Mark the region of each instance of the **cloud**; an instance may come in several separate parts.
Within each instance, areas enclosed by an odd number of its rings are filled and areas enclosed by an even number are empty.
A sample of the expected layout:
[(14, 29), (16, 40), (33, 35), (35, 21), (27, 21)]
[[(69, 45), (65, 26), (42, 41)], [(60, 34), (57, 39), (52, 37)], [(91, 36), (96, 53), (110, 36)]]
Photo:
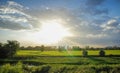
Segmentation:
[[(74, 44), (78, 43), (82, 45), (88, 44), (89, 45), (95, 45), (93, 44), (102, 45), (116, 45), (120, 43), (116, 43), (117, 39), (118, 41), (120, 36), (119, 33), (119, 26), (120, 28), (119, 24), (118, 19), (113, 18), (115, 17), (109, 17), (111, 16), (107, 15), (109, 12), (107, 8), (103, 8), (97, 9), (97, 6), (100, 6), (104, 1), (100, 3), (97, 3), (99, 4), (93, 6), (89, 6), (87, 5), (82, 7), (78, 10), (74, 11), (64, 11), (64, 9), (62, 10), (56, 10), (61, 13), (62, 11), (64, 15), (61, 14), (60, 16), (62, 17), (63, 16), (66, 20), (68, 16), (69, 20), (66, 24), (71, 26), (68, 27), (71, 27), (72, 31), (75, 35), (75, 37), (68, 38), (68, 40), (72, 42), (72, 44)], [(114, 30), (110, 30), (102, 31), (108, 27), (114, 27)], [(106, 26), (106, 27), (102, 27), (100, 27), (104, 25), (103, 24)], [(55, 13), (52, 13), (57, 15), (57, 13), (53, 11)], [(111, 19), (113, 19), (116, 21), (111, 21)], [(105, 15), (100, 15), (103, 14)], [(66, 8), (65, 10), (67, 10)], [(50, 14), (52, 14), (51, 12)]]
[(6, 5), (0, 6), (0, 14), (3, 15), (10, 15), (23, 16), (29, 17), (30, 16), (23, 12), (23, 10), (26, 9), (25, 7), (17, 3), (12, 1), (8, 1)]
[(8, 21), (4, 20), (0, 20), (0, 28), (3, 29), (7, 29), (18, 30), (27, 29), (31, 29), (28, 27), (26, 27), (15, 22), (13, 22), (6, 20)]
[(30, 15), (26, 13), (25, 9), (26, 11), (28, 8), (21, 5), (13, 1), (8, 1), (6, 5), (4, 5), (0, 6), (0, 28), (4, 29), (17, 30), (26, 30), (34, 28), (37, 28), (39, 24), (38, 25), (38, 20)]
[(92, 15), (97, 15), (104, 14), (108, 14), (109, 12), (107, 8), (101, 8), (102, 3), (106, 0), (86, 0), (84, 4), (83, 3), (83, 7), (82, 5), (79, 10), (80, 10), (80, 12), (84, 13), (82, 14), (87, 14), (85, 13)]
[(104, 38), (109, 36), (106, 34), (100, 33), (102, 34), (89, 34), (85, 37), (90, 38)]
[[(66, 28), (70, 28), (70, 30), (75, 36), (67, 38), (67, 43), (72, 44), (77, 44), (86, 45), (95, 44), (100, 45), (98, 44), (106, 45), (115, 44), (116, 40), (119, 40), (120, 35), (117, 33), (120, 33), (120, 22), (119, 17), (115, 18), (111, 17), (108, 15), (107, 15), (109, 12), (107, 8), (102, 8), (101, 6), (104, 2), (106, 0), (88, 0), (78, 9), (74, 9), (58, 7), (50, 7), (46, 6), (35, 9), (31, 9), (27, 8), (24, 6), (13, 1), (8, 1), (6, 5), (4, 5), (0, 6), (0, 30), (6, 29), (15, 30), (30, 30), (30, 34), (32, 32), (37, 32), (30, 29), (34, 29), (39, 28), (40, 31), (41, 20), (42, 21), (56, 19), (61, 19), (62, 21), (62, 23), (60, 23), (66, 27)], [(21, 37), (19, 38), (23, 37), (23, 33), (21, 33)], [(31, 36), (27, 36), (25, 37), (29, 37)], [(103, 14), (105, 15), (102, 15)], [(26, 38), (25, 39), (26, 41)]]
[(120, 24), (119, 26), (120, 22), (118, 20), (114, 19), (111, 19), (109, 20), (105, 23), (100, 26), (102, 27), (104, 31), (112, 30), (113, 31), (119, 32), (120, 30)]
[(118, 21), (113, 19), (111, 21), (110, 19), (107, 23), (108, 26), (115, 27), (120, 23), (116, 22)]
[(13, 1), (8, 1), (7, 4), (8, 2), (8, 6), (16, 7), (19, 8), (23, 8), (23, 6)]

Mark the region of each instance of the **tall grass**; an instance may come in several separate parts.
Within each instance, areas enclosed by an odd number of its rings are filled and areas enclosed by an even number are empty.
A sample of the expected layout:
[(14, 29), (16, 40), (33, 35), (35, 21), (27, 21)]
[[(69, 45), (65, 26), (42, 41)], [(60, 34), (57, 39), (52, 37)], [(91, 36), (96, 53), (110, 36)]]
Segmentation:
[(23, 71), (22, 67), (23, 69), (22, 64), (23, 63), (19, 62), (13, 66), (12, 67), (9, 63), (4, 65), (0, 67), (0, 73), (23, 73)]
[(23, 64), (19, 62), (19, 63), (13, 65), (7, 64), (4, 65), (0, 67), (0, 73), (120, 73), (120, 64), (116, 65), (106, 65), (108, 64), (104, 65), (68, 65), (58, 64), (50, 65), (52, 64), (42, 65), (36, 66)]

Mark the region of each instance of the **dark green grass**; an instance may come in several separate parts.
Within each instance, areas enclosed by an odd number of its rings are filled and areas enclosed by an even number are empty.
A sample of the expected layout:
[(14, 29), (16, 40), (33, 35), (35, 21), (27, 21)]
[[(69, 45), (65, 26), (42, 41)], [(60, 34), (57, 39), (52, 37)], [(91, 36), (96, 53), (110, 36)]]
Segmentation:
[(16, 58), (2, 59), (0, 61), (1, 64), (9, 63), (13, 64), (11, 63), (15, 63), (19, 61), (23, 62), (25, 64), (39, 65), (48, 64), (58, 64), (73, 65), (93, 65), (108, 64), (120, 64), (120, 57), (34, 57), (30, 58), (32, 57), (28, 58), (29, 57), (24, 58), (20, 57), (21, 58), (17, 57)]

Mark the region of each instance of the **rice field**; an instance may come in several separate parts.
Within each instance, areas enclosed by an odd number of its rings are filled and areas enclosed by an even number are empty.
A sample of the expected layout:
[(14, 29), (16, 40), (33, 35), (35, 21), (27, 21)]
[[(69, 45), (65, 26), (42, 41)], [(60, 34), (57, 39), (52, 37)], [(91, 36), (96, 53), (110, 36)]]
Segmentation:
[[(82, 51), (61, 51), (63, 52), (55, 51), (46, 51), (42, 52), (39, 50), (20, 50), (17, 52), (17, 56), (22, 56), (20, 55), (27, 56), (82, 56)], [(120, 50), (105, 50), (106, 55), (120, 55)], [(99, 50), (88, 50), (88, 55), (92, 55), (97, 56), (99, 55)]]
[(45, 51), (41, 52), (40, 50), (19, 50), (13, 58), (1, 59), (0, 60), (0, 65), (1, 63), (0, 69), (0, 73), (120, 73), (120, 50), (105, 50), (106, 56), (104, 57), (100, 57), (99, 54), (99, 50), (88, 50), (88, 55), (90, 56), (84, 57), (82, 55), (82, 51), (61, 51), (63, 52), (55, 51)]

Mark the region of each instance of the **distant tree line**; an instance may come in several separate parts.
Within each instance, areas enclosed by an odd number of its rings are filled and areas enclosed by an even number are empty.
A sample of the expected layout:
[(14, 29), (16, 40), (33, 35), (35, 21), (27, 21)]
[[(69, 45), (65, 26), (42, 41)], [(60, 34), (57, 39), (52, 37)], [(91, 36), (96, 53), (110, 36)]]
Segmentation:
[(53, 51), (57, 50), (56, 47), (57, 46), (49, 46), (41, 45), (39, 46), (26, 46), (28, 47), (21, 46), (20, 49), (23, 50), (34, 50), (47, 51)]
[(83, 49), (90, 50), (102, 50), (100, 49), (109, 50), (120, 50), (120, 47), (118, 46), (110, 46), (102, 48), (94, 47), (86, 46), (83, 48), (82, 48), (78, 46), (74, 46), (73, 45), (72, 50), (77, 50), (75, 51), (80, 50), (85, 50)]
[(33, 46), (35, 47), (31, 46), (26, 47), (22, 46), (20, 48), (20, 43), (17, 41), (12, 40), (14, 41), (12, 41), (8, 40), (7, 43), (0, 43), (0, 58), (4, 58), (13, 57), (16, 53), (18, 49), (23, 50), (40, 50), (41, 52), (46, 51), (57, 51), (61, 52), (70, 50), (73, 51), (77, 51), (82, 50), (83, 57), (84, 55), (85, 57), (88, 56), (88, 51), (86, 50), (101, 50), (99, 52), (99, 56), (105, 56), (105, 51), (103, 50), (120, 50), (120, 47), (116, 46), (110, 47), (100, 48), (96, 48), (87, 46), (83, 48), (78, 47), (80, 46), (75, 46), (71, 47), (67, 46), (68, 47), (62, 46), (57, 47), (55, 46), (43, 46), (45, 45), (37, 46)]
[(116, 46), (111, 46), (102, 48), (98, 48), (94, 47), (86, 46), (83, 48), (82, 48), (78, 46), (74, 46), (70, 47), (68, 45), (67, 49), (65, 46), (57, 46), (59, 47), (55, 46), (46, 46), (43, 45), (39, 46), (33, 46), (35, 47), (31, 46), (26, 46), (28, 47), (21, 46), (20, 49), (23, 50), (35, 50), (48, 51), (58, 51), (56, 50), (60, 51), (73, 50), (73, 51), (84, 50), (84, 49), (89, 50), (102, 50), (100, 49), (107, 50), (120, 50), (120, 47)]

